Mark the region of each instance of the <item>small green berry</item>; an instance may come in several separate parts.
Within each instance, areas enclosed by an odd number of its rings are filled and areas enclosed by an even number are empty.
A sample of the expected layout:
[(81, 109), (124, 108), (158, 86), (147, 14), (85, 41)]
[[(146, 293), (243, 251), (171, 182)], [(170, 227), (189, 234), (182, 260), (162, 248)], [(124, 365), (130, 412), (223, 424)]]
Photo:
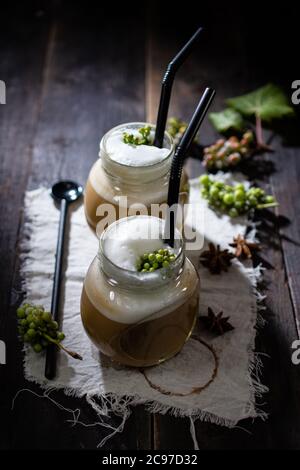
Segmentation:
[(36, 330), (32, 328), (31, 328), (27, 330), (27, 334), (30, 339), (34, 338), (36, 335)]
[(28, 335), (29, 334), (25, 333), (24, 336), (23, 340), (24, 338), (24, 342), (30, 342), (30, 338), (31, 339)]
[(144, 268), (145, 270), (149, 270), (150, 268), (150, 264), (148, 263), (144, 263)]
[(57, 337), (57, 338), (59, 341), (63, 341), (65, 338), (65, 334), (62, 332), (58, 332)]
[(148, 256), (149, 261), (151, 262), (155, 260), (156, 259), (156, 255), (154, 253), (150, 253)]
[(55, 321), (51, 321), (50, 326), (52, 329), (57, 330), (58, 328), (58, 323)]
[(219, 196), (219, 189), (217, 187), (213, 186), (210, 189), (209, 194), (212, 199), (217, 199)]
[(239, 215), (238, 212), (236, 208), (231, 208), (229, 212), (230, 217), (234, 217), (233, 218), (238, 216)]
[(265, 202), (268, 203), (273, 203), (275, 202), (275, 198), (271, 195), (267, 195), (265, 198)]
[(200, 176), (200, 182), (203, 186), (208, 187), (210, 184), (210, 179), (208, 175), (204, 174), (205, 175)]
[(152, 266), (149, 270), (149, 272), (154, 272), (155, 270), (156, 269)]
[(232, 205), (234, 202), (234, 198), (233, 194), (228, 193), (224, 195), (223, 200), (224, 204), (228, 206)]
[(25, 309), (23, 307), (19, 307), (17, 310), (17, 317), (20, 319), (24, 318), (26, 316)]
[(160, 263), (161, 262), (163, 261), (163, 256), (160, 254), (156, 254), (156, 261)]
[(33, 348), (36, 353), (40, 353), (41, 352), (43, 348), (41, 344), (39, 343), (37, 343), (33, 345)]
[(41, 317), (43, 321), (48, 322), (50, 322), (52, 320), (52, 316), (51, 316), (50, 312), (43, 312), (42, 317)]
[(242, 210), (244, 206), (244, 202), (242, 201), (237, 201), (234, 203), (234, 207), (239, 211)]
[(245, 198), (245, 192), (239, 189), (235, 191), (234, 196), (235, 201), (243, 201)]
[(251, 206), (254, 207), (256, 206), (258, 202), (256, 197), (252, 195), (251, 194), (248, 198), (248, 200)]
[(163, 267), (165, 268), (169, 266), (169, 261), (165, 260), (164, 262), (163, 260)]

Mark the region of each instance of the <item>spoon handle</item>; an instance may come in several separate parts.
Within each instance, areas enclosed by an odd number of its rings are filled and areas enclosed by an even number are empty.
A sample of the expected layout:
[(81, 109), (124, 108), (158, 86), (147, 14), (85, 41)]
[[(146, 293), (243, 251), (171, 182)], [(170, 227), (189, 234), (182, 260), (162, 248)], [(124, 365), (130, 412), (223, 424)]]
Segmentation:
[[(59, 307), (60, 293), (61, 275), (63, 259), (64, 236), (65, 230), (66, 220), (68, 205), (66, 199), (62, 199), (60, 209), (60, 219), (59, 224), (57, 245), (56, 254), (55, 267), (53, 289), (52, 294), (51, 309), (51, 313), (54, 321), (59, 321)], [(47, 347), (46, 355), (45, 372), (45, 377), (50, 380), (54, 378), (56, 374), (56, 354), (57, 350), (55, 345), (53, 343)]]

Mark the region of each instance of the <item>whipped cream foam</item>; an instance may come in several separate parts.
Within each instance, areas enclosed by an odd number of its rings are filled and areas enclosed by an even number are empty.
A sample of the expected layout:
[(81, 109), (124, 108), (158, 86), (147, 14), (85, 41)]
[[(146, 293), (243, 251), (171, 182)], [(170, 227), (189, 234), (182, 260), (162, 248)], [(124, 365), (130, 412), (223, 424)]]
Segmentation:
[[(161, 148), (151, 145), (132, 145), (124, 142), (123, 137), (124, 132), (141, 137), (140, 133), (138, 132), (138, 128), (135, 128), (124, 125), (124, 127), (118, 127), (107, 137), (105, 145), (106, 145), (106, 151), (109, 155), (110, 159), (116, 162), (124, 165), (136, 167), (139, 166), (146, 166), (155, 164), (165, 159), (170, 152), (170, 149), (166, 148)], [(150, 137), (153, 141), (154, 138), (154, 131), (151, 130)]]
[(122, 220), (108, 227), (103, 236), (102, 244), (104, 255), (113, 263), (120, 268), (132, 271), (136, 271), (136, 266), (139, 259), (144, 253), (149, 253), (164, 248), (171, 248), (164, 243), (162, 237), (164, 221), (156, 217), (142, 216), (133, 216)]

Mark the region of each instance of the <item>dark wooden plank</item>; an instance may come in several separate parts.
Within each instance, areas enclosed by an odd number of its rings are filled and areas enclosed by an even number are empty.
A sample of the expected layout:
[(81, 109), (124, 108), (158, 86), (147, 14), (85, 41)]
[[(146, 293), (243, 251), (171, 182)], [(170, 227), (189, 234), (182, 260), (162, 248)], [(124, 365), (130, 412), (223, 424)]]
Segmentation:
[[(0, 407), (1, 418), (0, 429), (1, 439), (0, 448), (11, 448), (13, 429), (10, 410), (12, 397), (16, 389), (22, 384), (22, 360), (16, 337), (16, 322), (9, 309), (15, 259), (15, 253), (24, 191), (26, 187), (32, 159), (32, 140), (35, 133), (40, 111), (40, 99), (42, 92), (42, 84), (43, 68), (49, 34), (49, 24), (47, 19), (36, 17), (33, 11), (29, 11), (25, 20), (24, 13), (16, 7), (13, 12), (8, 12), (3, 8), (4, 21), (1, 28), (0, 39), (1, 54), (0, 77), (6, 84), (6, 104), (0, 106), (0, 122), (1, 162), (0, 183), (1, 187), (0, 210), (1, 221), (0, 242), (1, 249), (0, 264), (0, 303), (1, 307), (0, 326), (0, 338), (6, 342), (7, 352), (7, 365), (0, 365), (0, 378), (1, 384)], [(16, 293), (12, 290), (13, 299)]]
[[(38, 122), (34, 134), (25, 127), (24, 134), (13, 133), (9, 150), (12, 152), (14, 142), (16, 156), (24, 154), (24, 147), (30, 145), (30, 162), (19, 165), (19, 172), (30, 170), (29, 188), (33, 188), (43, 184), (49, 185), (58, 178), (74, 178), (84, 183), (92, 163), (98, 158), (99, 139), (111, 127), (125, 121), (144, 119), (144, 61), (139, 58), (143, 57), (144, 39), (143, 20), (138, 21), (130, 15), (125, 16), (121, 7), (118, 14), (109, 13), (104, 9), (85, 19), (80, 8), (70, 10), (65, 6), (52, 14), (53, 20), (50, 27), (41, 88), (38, 97)], [(6, 394), (5, 411), (6, 441), (0, 444), (5, 448), (49, 448), (64, 449), (94, 448), (108, 432), (100, 427), (87, 429), (82, 427), (71, 428), (66, 421), (71, 416), (44, 399), (39, 399), (26, 392), (18, 398), (13, 414), (9, 410), (13, 392), (25, 386), (41, 394), (40, 390), (32, 384), (25, 384), (22, 374), (20, 349), (17, 345), (15, 323), (13, 317), (6, 324), (10, 331), (9, 365), (6, 369), (10, 384)], [(135, 407), (122, 435), (118, 435), (104, 446), (108, 449), (150, 448), (150, 419), (142, 407)], [(82, 422), (90, 423), (96, 420), (95, 412), (82, 400), (67, 397), (61, 392), (57, 392), (52, 397), (69, 409), (80, 408)], [(18, 96), (14, 104), (15, 114), (3, 123), (10, 132), (22, 126), (18, 114), (23, 105), (21, 79), (17, 84)], [(26, 43), (27, 55), (36, 54), (36, 44), (40, 39), (37, 34), (32, 43)], [(24, 183), (18, 190), (18, 206), (21, 206), (26, 182), (24, 176)], [(8, 43), (7, 52), (10, 61), (15, 60), (15, 49)], [(10, 277), (13, 270), (14, 259), (13, 250), (16, 240), (15, 232), (11, 250)], [(7, 225), (11, 224), (16, 233), (19, 222), (19, 213), (14, 221), (7, 219)], [(19, 183), (17, 174), (8, 196), (13, 195), (13, 188)], [(117, 425), (120, 419), (112, 415), (110, 423)], [(17, 64), (12, 74), (14, 80), (20, 69)], [(20, 56), (26, 65), (23, 42)], [(20, 282), (16, 273), (14, 285), (19, 290)], [(38, 71), (25, 68), (30, 77)], [(31, 108), (28, 112), (30, 122), (32, 114)], [(4, 292), (9, 292), (9, 287), (4, 286)], [(14, 171), (8, 162), (8, 171)], [(9, 314), (14, 315), (14, 307)], [(12, 367), (15, 361), (18, 367)], [(27, 81), (24, 86), (30, 87)], [(35, 86), (35, 100), (37, 91)]]
[[(267, 422), (256, 420), (253, 424), (250, 420), (242, 421), (237, 428), (232, 430), (197, 421), (196, 428), (200, 449), (241, 448), (299, 448), (300, 412), (297, 396), (300, 385), (299, 369), (291, 364), (291, 343), (297, 336), (293, 306), (299, 308), (298, 297), (299, 281), (296, 251), (299, 238), (299, 223), (294, 219), (298, 209), (297, 202), (292, 202), (298, 189), (296, 177), (299, 171), (299, 164), (296, 159), (300, 151), (295, 148), (290, 150), (289, 165), (286, 164), (288, 157), (286, 150), (277, 145), (277, 152), (270, 157), (276, 163), (278, 172), (271, 177), (271, 188), (281, 203), (280, 213), (287, 214), (294, 223), (281, 230), (277, 223), (273, 228), (274, 245), (269, 243), (265, 246), (264, 256), (275, 268), (266, 272), (265, 279), (267, 287), (266, 316), (268, 323), (258, 336), (257, 343), (257, 350), (269, 354), (272, 358), (263, 360), (264, 367), (262, 380), (271, 390), (263, 399), (266, 403), (263, 408), (271, 414)], [(213, 106), (216, 111), (222, 109), (224, 99), (239, 94), (263, 84), (274, 77), (275, 67), (282, 72), (276, 74), (276, 79), (285, 83), (292, 74), (286, 63), (286, 56), (282, 55), (279, 63), (275, 62), (274, 51), (272, 65), (265, 71), (264, 64), (265, 49), (260, 49), (262, 38), (261, 31), (270, 42), (276, 32), (280, 16), (278, 12), (273, 15), (277, 22), (271, 24), (269, 32), (263, 19), (259, 18), (256, 27), (257, 40), (253, 42), (253, 36), (248, 28), (256, 18), (245, 15), (240, 11), (234, 11), (226, 18), (226, 22), (220, 21), (226, 13), (221, 7), (213, 14), (211, 7), (204, 11), (204, 19), (209, 18), (207, 31), (192, 57), (188, 60), (176, 81), (169, 114), (185, 119), (189, 118), (204, 86), (213, 85), (217, 90), (217, 97)], [(180, 29), (173, 23), (176, 36), (165, 21), (154, 19), (156, 27), (152, 36), (148, 69), (153, 78), (147, 101), (151, 119), (155, 118), (156, 109), (159, 93), (159, 81), (167, 55), (170, 59), (187, 36), (193, 32), (193, 21), (188, 21), (189, 31)], [(154, 442), (157, 448), (174, 448), (181, 449), (192, 448), (188, 420), (156, 415), (154, 428), (155, 432)], [(204, 122), (200, 136), (202, 144), (208, 144), (214, 141), (217, 137), (208, 122)], [(203, 170), (199, 161), (189, 159), (186, 166), (191, 176), (195, 176)], [(295, 243), (279, 238), (280, 232), (292, 239)], [(284, 8), (281, 19), (292, 21)], [(292, 175), (295, 181), (291, 192), (286, 190), (290, 187)], [(286, 279), (285, 269), (288, 269), (290, 279)], [(281, 31), (286, 29), (281, 22)], [(286, 265), (282, 256), (283, 249)], [(185, 18), (180, 18), (182, 25)], [(151, 83), (150, 76), (147, 82)]]

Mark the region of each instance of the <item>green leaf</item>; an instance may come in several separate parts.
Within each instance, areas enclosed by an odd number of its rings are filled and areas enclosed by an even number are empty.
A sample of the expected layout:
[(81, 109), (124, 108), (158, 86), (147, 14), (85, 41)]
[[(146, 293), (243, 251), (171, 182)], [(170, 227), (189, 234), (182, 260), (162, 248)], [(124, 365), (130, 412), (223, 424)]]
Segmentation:
[(240, 113), (233, 109), (228, 108), (220, 112), (210, 113), (209, 118), (211, 122), (218, 132), (223, 133), (229, 129), (242, 130), (244, 126), (244, 122), (242, 117)]
[(290, 105), (287, 97), (284, 93), (281, 88), (273, 84), (268, 84), (252, 92), (235, 98), (231, 98), (227, 100), (227, 104), (243, 115), (248, 116), (256, 115), (265, 121), (271, 121), (272, 119), (281, 118), (294, 115), (294, 110)]

